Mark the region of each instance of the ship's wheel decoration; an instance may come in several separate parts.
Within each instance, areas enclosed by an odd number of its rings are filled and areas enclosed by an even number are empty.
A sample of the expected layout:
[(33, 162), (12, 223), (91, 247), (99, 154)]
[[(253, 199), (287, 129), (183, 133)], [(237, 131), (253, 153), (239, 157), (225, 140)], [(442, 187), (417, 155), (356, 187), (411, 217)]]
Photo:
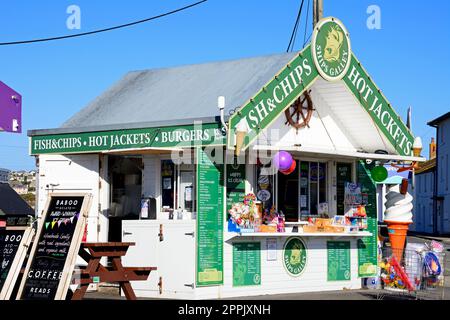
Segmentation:
[(285, 123), (297, 129), (297, 131), (302, 128), (307, 127), (309, 128), (309, 123), (311, 119), (314, 110), (312, 100), (308, 92), (306, 92), (298, 98), (290, 107), (286, 109), (285, 113), (287, 121)]

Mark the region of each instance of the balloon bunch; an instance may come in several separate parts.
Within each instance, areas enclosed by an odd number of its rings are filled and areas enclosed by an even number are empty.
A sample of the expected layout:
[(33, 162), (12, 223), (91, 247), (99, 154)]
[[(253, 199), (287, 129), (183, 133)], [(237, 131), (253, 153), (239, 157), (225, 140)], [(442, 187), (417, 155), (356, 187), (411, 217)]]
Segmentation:
[(292, 158), (291, 154), (285, 151), (278, 151), (274, 156), (272, 160), (273, 165), (282, 173), (285, 175), (288, 175), (295, 171), (296, 167), (296, 161)]

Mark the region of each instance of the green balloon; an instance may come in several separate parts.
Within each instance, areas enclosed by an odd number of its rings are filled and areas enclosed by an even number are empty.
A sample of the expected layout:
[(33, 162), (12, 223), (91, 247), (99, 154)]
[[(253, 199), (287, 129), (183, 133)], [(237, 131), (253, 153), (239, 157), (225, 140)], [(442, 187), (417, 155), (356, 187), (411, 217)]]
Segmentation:
[(387, 179), (388, 177), (388, 173), (387, 169), (383, 166), (376, 166), (371, 170), (371, 174), (374, 181), (379, 182), (381, 182)]

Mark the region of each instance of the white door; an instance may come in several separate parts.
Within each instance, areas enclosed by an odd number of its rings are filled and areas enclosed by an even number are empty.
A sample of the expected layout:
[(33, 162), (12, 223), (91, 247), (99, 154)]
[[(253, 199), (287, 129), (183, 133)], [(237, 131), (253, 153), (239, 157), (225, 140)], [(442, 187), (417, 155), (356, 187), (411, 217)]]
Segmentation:
[(189, 295), (194, 294), (195, 274), (195, 221), (178, 221), (174, 223), (167, 223), (163, 225), (164, 241), (160, 242), (159, 258), (160, 264), (159, 266), (160, 270), (159, 274), (162, 278), (163, 284), (163, 293), (169, 295)]
[(131, 246), (126, 254), (122, 259), (123, 265), (127, 267), (156, 267), (159, 269), (151, 272), (149, 278), (145, 281), (135, 281), (131, 283), (138, 297), (152, 297), (159, 296), (159, 289), (158, 285), (160, 268), (159, 267), (159, 224), (153, 221), (122, 221), (122, 242), (134, 242), (136, 246)]
[[(126, 255), (122, 260), (125, 267), (157, 267), (157, 270), (151, 272), (148, 280), (132, 282), (132, 286), (138, 297), (165, 297), (192, 298), (194, 294), (195, 266), (195, 221), (169, 221), (171, 222), (142, 220), (140, 221), (123, 221), (122, 226), (122, 238), (124, 242), (134, 242), (136, 245), (129, 248)], [(161, 242), (159, 235), (161, 229), (163, 237)], [(158, 284), (161, 278), (161, 295), (159, 292), (160, 288)]]
[(93, 198), (87, 221), (88, 229), (88, 236), (87, 241), (93, 242), (98, 241), (99, 223), (99, 196), (99, 156), (96, 154), (88, 154), (84, 155), (39, 155), (38, 196), (37, 207), (39, 217), (44, 209), (49, 193), (65, 193), (72, 192), (92, 194)]

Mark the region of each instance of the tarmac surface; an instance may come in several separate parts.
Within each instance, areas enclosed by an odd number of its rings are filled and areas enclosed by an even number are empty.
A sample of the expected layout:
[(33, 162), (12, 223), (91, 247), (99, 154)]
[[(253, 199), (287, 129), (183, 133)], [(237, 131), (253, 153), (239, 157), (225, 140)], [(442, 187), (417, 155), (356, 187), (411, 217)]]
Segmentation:
[[(371, 290), (367, 289), (353, 290), (346, 290), (322, 292), (284, 294), (240, 297), (236, 298), (222, 299), (223, 300), (313, 300), (414, 300), (418, 299), (422, 300), (450, 300), (450, 237), (434, 237), (428, 236), (416, 235), (414, 236), (409, 236), (407, 241), (413, 243), (419, 243), (428, 242), (432, 240), (441, 241), (444, 245), (446, 254), (445, 271), (445, 282), (443, 290), (434, 291), (416, 296), (405, 294), (401, 292), (396, 292), (385, 290)], [(118, 287), (104, 287), (98, 292), (88, 292), (84, 298), (88, 300), (124, 300), (125, 298), (120, 296)], [(139, 300), (158, 300), (152, 299), (140, 298)]]

